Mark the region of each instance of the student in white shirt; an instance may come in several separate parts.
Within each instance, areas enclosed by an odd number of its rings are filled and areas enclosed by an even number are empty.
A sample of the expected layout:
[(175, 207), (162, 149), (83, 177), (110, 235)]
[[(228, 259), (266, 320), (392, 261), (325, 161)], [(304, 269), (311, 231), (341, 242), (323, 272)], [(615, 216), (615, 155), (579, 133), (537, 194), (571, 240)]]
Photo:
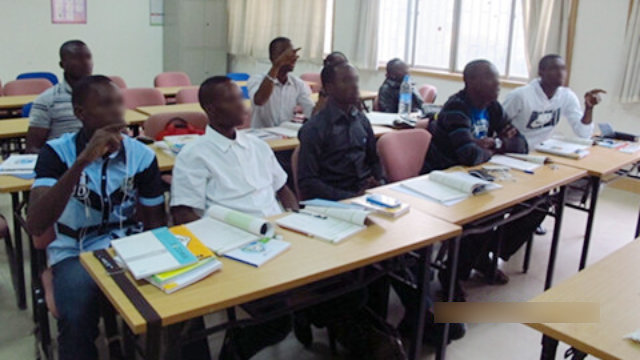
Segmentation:
[(580, 137), (587, 138), (591, 136), (594, 128), (592, 120), (593, 107), (601, 101), (600, 93), (606, 93), (600, 89), (595, 89), (588, 92), (584, 95), (585, 107), (584, 113), (577, 96), (572, 90), (564, 86), (567, 74), (565, 62), (559, 55), (550, 54), (545, 56), (540, 60), (538, 68), (539, 78), (533, 80), (529, 84), (514, 90), (508, 94), (503, 104), (504, 111), (513, 124), (527, 140), (530, 151), (535, 146), (551, 137), (552, 132), (562, 117), (566, 117), (576, 135)]
[(269, 48), (269, 54), (272, 65), (271, 69), (265, 74), (255, 75), (250, 78), (247, 84), (253, 107), (251, 124), (252, 128), (274, 127), (293, 118), (296, 105), (301, 106), (305, 117), (309, 118), (315, 105), (311, 98), (311, 91), (307, 84), (298, 77), (291, 74), (299, 57), (296, 53), (301, 49), (294, 48), (290, 39), (283, 37), (279, 37), (271, 41)]
[[(207, 114), (209, 121), (205, 134), (184, 147), (177, 157), (173, 171), (171, 195), (171, 211), (175, 224), (181, 224), (199, 219), (206, 209), (215, 204), (263, 217), (279, 214), (282, 210), (277, 200), (286, 208), (298, 208), (296, 199), (290, 189), (285, 185), (287, 177), (267, 144), (254, 136), (235, 131), (236, 127), (242, 124), (247, 112), (243, 102), (242, 92), (238, 86), (225, 76), (216, 76), (206, 80), (201, 86), (199, 92), (200, 104)], [(232, 337), (227, 337), (219, 359), (248, 359), (263, 348), (278, 343), (287, 336), (291, 329), (291, 316), (283, 316), (278, 318), (255, 325), (235, 329)], [(228, 346), (231, 338), (235, 341), (236, 346)], [(201, 353), (206, 352), (206, 343), (202, 344)]]

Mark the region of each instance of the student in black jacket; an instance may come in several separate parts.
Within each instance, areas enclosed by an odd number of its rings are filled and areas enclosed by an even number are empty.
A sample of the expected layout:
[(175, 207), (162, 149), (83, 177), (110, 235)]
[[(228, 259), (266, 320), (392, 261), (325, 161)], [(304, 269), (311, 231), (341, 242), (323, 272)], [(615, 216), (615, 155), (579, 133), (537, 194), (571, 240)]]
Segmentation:
[[(433, 136), (422, 173), (427, 173), (434, 170), (441, 170), (457, 165), (472, 166), (487, 162), (494, 154), (507, 152), (528, 153), (527, 142), (506, 117), (501, 106), (497, 101), (499, 90), (498, 72), (493, 64), (485, 60), (475, 60), (466, 65), (463, 73), (465, 88), (456, 94), (450, 97), (439, 114), (437, 119), (429, 124), (429, 130)], [(482, 274), (489, 283), (507, 284), (509, 278), (498, 269), (495, 277), (490, 276), (491, 264), (489, 253), (495, 248), (497, 239), (495, 231), (491, 231), (486, 233), (462, 238), (458, 272), (460, 279), (466, 279), (473, 269)], [(503, 226), (503, 242), (500, 257), (507, 260), (527, 241), (544, 218), (544, 213), (535, 212), (526, 217)], [(458, 286), (457, 300), (464, 300), (462, 289)], [(441, 272), (440, 277), (441, 282), (446, 283), (448, 277), (445, 272)]]

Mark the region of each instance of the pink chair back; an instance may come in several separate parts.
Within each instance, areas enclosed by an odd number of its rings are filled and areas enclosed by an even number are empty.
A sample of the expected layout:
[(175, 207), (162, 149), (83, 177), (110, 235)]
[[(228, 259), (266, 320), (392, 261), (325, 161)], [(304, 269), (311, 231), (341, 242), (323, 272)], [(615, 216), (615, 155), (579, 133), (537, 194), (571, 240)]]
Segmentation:
[(49, 80), (42, 78), (35, 78), (31, 79), (22, 79), (11, 81), (6, 83), (3, 89), (3, 94), (7, 96), (26, 95), (37, 95), (41, 93), (47, 89), (53, 86)]
[(297, 146), (294, 150), (291, 156), (291, 166), (294, 185), (294, 191), (298, 201), (302, 201), (302, 195), (300, 192), (298, 184), (298, 164), (299, 158), (300, 146)]
[(156, 76), (154, 80), (154, 87), (163, 87), (186, 86), (190, 86), (191, 82), (189, 77), (186, 73), (182, 72), (163, 72)]
[(122, 77), (118, 76), (109, 76), (110, 79), (121, 89), (126, 89), (127, 87), (126, 83)]
[(199, 88), (187, 88), (181, 90), (177, 92), (175, 99), (177, 104), (188, 103), (198, 103), (199, 101), (198, 96)]
[(135, 109), (138, 107), (144, 106), (165, 105), (165, 99), (163, 95), (159, 90), (152, 88), (128, 88), (122, 90), (124, 101), (126, 108), (131, 109)]
[(425, 103), (432, 104), (434, 103), (437, 96), (437, 88), (431, 85), (422, 85), (418, 90)]
[(0, 79), (0, 96), (4, 95), (3, 94), (3, 91), (2, 82)]
[(208, 117), (202, 112), (197, 112), (194, 111), (190, 112), (180, 112), (164, 113), (152, 115), (147, 119), (143, 125), (145, 136), (155, 139), (156, 135), (165, 128), (166, 124), (173, 118), (182, 118), (193, 126), (200, 129), (205, 129), (208, 123)]
[(390, 182), (394, 182), (417, 176), (423, 167), (427, 151), (431, 141), (431, 135), (428, 131), (421, 129), (408, 129), (387, 133), (380, 137), (377, 143), (377, 147), (381, 162), (386, 172), (387, 177)]
[(300, 78), (305, 81), (312, 83), (310, 86), (312, 92), (315, 93), (319, 92), (322, 88), (322, 85), (320, 73), (305, 73), (300, 76)]

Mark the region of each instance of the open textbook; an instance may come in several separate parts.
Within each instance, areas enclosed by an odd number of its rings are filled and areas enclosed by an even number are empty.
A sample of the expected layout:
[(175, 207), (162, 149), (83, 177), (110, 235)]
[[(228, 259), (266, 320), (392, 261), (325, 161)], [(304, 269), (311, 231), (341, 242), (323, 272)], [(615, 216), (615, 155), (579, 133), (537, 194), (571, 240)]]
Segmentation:
[(273, 224), (261, 218), (256, 217), (218, 205), (214, 205), (209, 208), (204, 216), (200, 219), (184, 225), (209, 248), (218, 254), (222, 255), (231, 250), (238, 248), (265, 237), (271, 237), (274, 233), (274, 228)]
[(282, 123), (276, 127), (263, 128), (265, 131), (279, 135), (289, 138), (293, 138), (297, 137), (299, 131), (303, 124), (291, 121), (287, 121)]
[(543, 156), (539, 156), (523, 154), (508, 154), (506, 155), (493, 155), (489, 161), (491, 163), (504, 166), (513, 169), (525, 172), (532, 173), (546, 162), (547, 157)]
[(535, 146), (535, 150), (545, 153), (576, 159), (580, 159), (589, 154), (588, 150), (593, 144), (593, 140), (574, 137), (554, 136), (554, 137), (543, 142)]
[(303, 210), (297, 211), (277, 220), (276, 223), (283, 228), (309, 236), (318, 238), (333, 243), (338, 243), (346, 238), (363, 230), (366, 228), (369, 212), (364, 210), (329, 207), (306, 206)]
[(465, 199), (471, 195), (477, 195), (495, 189), (501, 188), (501, 185), (480, 179), (461, 171), (451, 172), (437, 171), (433, 171), (426, 177), (412, 179), (404, 181), (394, 187), (394, 190), (411, 194), (415, 196), (421, 197), (447, 205), (451, 205)]

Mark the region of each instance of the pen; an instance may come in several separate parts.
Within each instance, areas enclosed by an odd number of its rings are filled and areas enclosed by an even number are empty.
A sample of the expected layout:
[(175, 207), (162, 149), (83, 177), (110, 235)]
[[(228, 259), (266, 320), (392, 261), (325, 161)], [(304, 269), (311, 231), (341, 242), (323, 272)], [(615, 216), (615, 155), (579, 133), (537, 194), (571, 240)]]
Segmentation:
[(530, 174), (534, 174), (534, 172), (530, 170), (523, 170), (524, 173)]
[(297, 210), (291, 210), (296, 213), (305, 215), (310, 216), (321, 219), (327, 219), (328, 217), (323, 215), (311, 213), (303, 211)]
[(314, 235), (288, 227), (287, 226), (279, 225), (280, 228), (293, 232), (298, 234), (312, 238), (314, 237)]

